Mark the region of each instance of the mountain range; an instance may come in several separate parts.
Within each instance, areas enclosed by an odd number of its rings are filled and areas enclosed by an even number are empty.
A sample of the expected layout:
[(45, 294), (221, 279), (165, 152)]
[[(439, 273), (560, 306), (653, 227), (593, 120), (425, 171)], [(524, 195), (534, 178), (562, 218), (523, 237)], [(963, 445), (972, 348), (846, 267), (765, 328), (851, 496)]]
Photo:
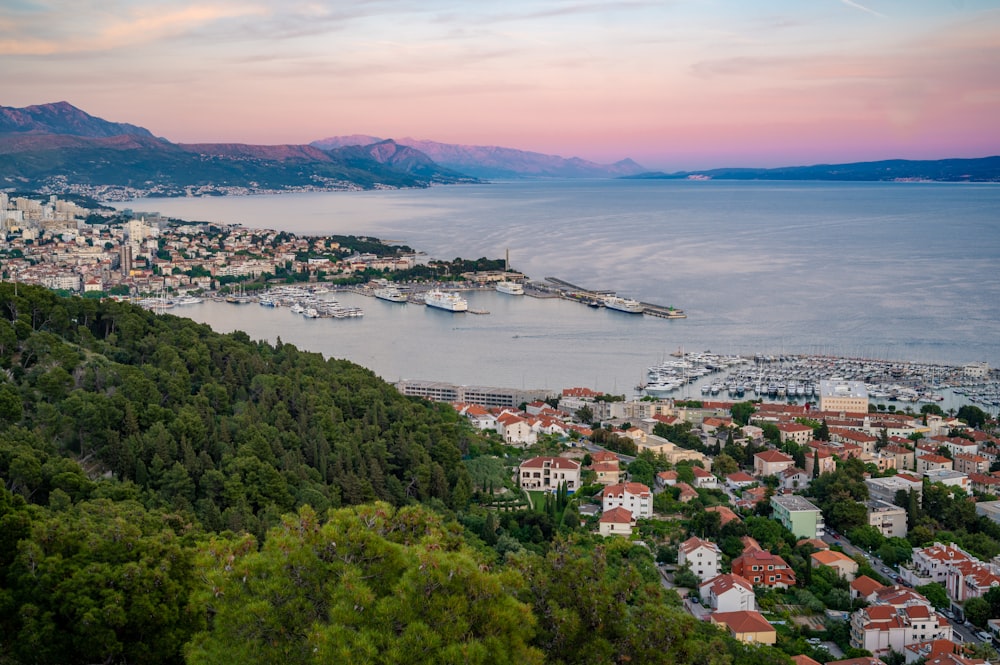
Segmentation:
[(776, 169), (724, 169), (671, 173), (651, 172), (630, 159), (605, 164), (495, 146), (456, 145), (408, 138), (396, 140), (364, 135), (333, 136), (305, 145), (259, 145), (226, 143), (176, 144), (134, 124), (112, 122), (93, 116), (65, 101), (22, 108), (0, 107), (0, 189), (61, 192), (74, 190), (108, 199), (141, 196), (210, 195), (280, 191), (396, 188), (479, 182), (483, 179), (512, 178), (631, 178), (889, 180), (1000, 181), (1000, 157), (964, 160), (862, 162), (854, 164), (787, 167)]

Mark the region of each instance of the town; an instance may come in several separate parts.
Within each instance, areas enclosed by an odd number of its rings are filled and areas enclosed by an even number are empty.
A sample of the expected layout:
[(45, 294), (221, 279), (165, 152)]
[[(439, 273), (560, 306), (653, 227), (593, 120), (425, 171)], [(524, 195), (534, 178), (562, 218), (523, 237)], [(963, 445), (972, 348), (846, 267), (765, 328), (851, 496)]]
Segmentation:
[(832, 378), (820, 382), (817, 408), (783, 403), (684, 401), (646, 398), (632, 401), (582, 388), (564, 389), (558, 397), (544, 400), (531, 392), (415, 381), (397, 383), (400, 392), (449, 403), (474, 426), (519, 451), (506, 487), (480, 488), (501, 514), (526, 502), (537, 510), (552, 511), (572, 497), (581, 525), (605, 536), (630, 539), (655, 551), (665, 586), (677, 589), (693, 616), (718, 624), (740, 641), (779, 645), (799, 663), (951, 663), (958, 665), (995, 662), (994, 644), (999, 643), (1000, 575), (1000, 444), (994, 419), (973, 405), (947, 415), (936, 403), (889, 414), (870, 404), (864, 383)]

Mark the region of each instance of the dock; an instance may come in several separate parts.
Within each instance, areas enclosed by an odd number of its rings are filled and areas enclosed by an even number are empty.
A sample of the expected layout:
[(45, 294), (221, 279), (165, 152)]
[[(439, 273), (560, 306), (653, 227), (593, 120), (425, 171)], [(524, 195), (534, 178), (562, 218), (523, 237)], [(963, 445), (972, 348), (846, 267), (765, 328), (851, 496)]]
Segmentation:
[[(562, 298), (575, 301), (593, 307), (604, 307), (603, 301), (605, 297), (616, 295), (616, 291), (604, 290), (590, 290), (555, 277), (546, 277), (545, 281), (550, 285), (548, 288)], [(682, 319), (687, 318), (683, 310), (668, 306), (645, 302), (640, 302), (643, 314), (659, 318), (674, 319)]]

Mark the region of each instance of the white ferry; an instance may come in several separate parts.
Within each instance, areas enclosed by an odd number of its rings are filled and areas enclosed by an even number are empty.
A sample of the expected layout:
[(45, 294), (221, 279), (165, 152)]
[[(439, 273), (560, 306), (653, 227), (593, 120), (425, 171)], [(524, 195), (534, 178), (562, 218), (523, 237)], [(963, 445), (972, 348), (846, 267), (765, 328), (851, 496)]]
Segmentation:
[(425, 302), (427, 306), (443, 309), (448, 311), (457, 312), (468, 311), (468, 302), (456, 293), (448, 293), (435, 289), (425, 293)]
[(639, 301), (632, 299), (624, 298), (616, 296), (610, 296), (603, 299), (605, 307), (619, 311), (631, 313), (643, 314), (643, 306)]
[(388, 284), (375, 289), (373, 293), (376, 298), (392, 302), (403, 303), (407, 302), (407, 296), (399, 290), (395, 285)]
[(519, 282), (503, 280), (494, 285), (497, 292), (512, 295), (524, 295), (524, 290), (523, 285)]

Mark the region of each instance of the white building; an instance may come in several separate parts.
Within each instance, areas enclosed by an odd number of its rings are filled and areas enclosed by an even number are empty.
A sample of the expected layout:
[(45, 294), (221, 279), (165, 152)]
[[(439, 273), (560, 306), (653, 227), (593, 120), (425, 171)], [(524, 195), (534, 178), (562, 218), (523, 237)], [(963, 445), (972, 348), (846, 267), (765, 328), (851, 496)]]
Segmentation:
[(535, 457), (524, 462), (520, 465), (518, 474), (520, 487), (526, 490), (556, 491), (563, 482), (568, 491), (572, 492), (580, 487), (580, 477), (581, 467), (580, 463), (570, 459), (559, 457)]
[(692, 571), (702, 582), (717, 577), (720, 573), (720, 567), (721, 551), (715, 543), (695, 537), (692, 537), (682, 543), (678, 550), (678, 562), (679, 566), (689, 565)]
[(730, 574), (724, 574), (703, 582), (699, 588), (699, 593), (704, 604), (717, 612), (754, 611), (758, 610), (753, 588), (750, 582), (738, 575)]
[(602, 508), (605, 512), (618, 507), (626, 508), (630, 511), (635, 519), (652, 518), (652, 493), (649, 487), (641, 483), (629, 482), (606, 486), (602, 492)]

